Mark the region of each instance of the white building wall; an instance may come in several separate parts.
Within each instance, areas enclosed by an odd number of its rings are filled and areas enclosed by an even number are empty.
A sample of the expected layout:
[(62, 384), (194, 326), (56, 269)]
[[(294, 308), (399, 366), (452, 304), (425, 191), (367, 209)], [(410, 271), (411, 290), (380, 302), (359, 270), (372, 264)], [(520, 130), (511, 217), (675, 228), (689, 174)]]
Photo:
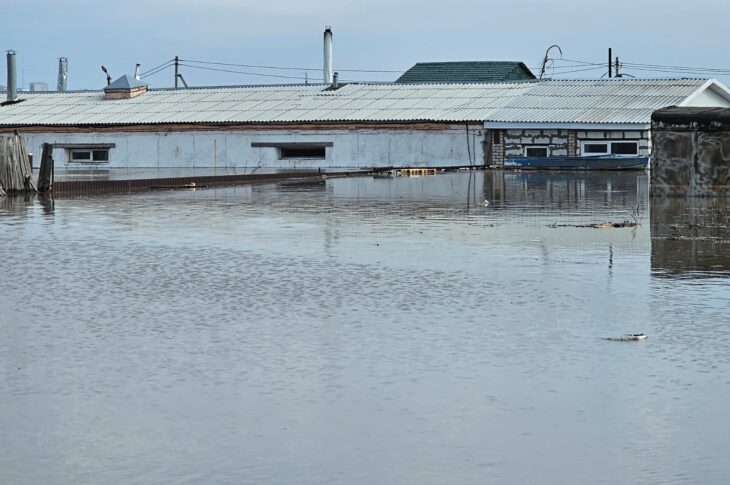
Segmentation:
[[(467, 147), (467, 133), (464, 125), (447, 125), (443, 128), (413, 129), (396, 128), (336, 130), (280, 130), (157, 132), (36, 133), (27, 133), (28, 147), (39, 160), (43, 143), (63, 144), (115, 144), (110, 151), (109, 168), (185, 168), (226, 167), (246, 168), (261, 167), (287, 169), (312, 168), (351, 168), (395, 166), (451, 166), (482, 165), (484, 161), (483, 145), (484, 129), (477, 126), (470, 128)], [(326, 159), (282, 160), (277, 147), (251, 147), (255, 143), (280, 143), (313, 142), (332, 143), (326, 149)], [(67, 165), (67, 149), (54, 148), (54, 160), (57, 167), (62, 168)]]
[(730, 107), (730, 101), (725, 97), (709, 88), (700, 92), (689, 100), (682, 104), (682, 106), (699, 107)]

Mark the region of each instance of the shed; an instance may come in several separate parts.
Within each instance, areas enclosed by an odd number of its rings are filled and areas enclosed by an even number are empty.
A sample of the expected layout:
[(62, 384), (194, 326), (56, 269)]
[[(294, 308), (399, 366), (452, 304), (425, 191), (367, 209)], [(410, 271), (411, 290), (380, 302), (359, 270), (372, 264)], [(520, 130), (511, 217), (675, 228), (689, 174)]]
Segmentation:
[(730, 108), (718, 108), (673, 106), (655, 111), (652, 116), (652, 139), (653, 151), (651, 177), (651, 195), (700, 196), (730, 196)]

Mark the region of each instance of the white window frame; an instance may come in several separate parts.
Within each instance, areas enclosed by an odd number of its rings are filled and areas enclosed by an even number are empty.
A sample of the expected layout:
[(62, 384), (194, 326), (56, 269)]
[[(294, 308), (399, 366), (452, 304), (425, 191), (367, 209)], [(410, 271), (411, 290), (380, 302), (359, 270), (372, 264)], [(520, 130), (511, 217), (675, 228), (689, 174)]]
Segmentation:
[(524, 146), (524, 156), (526, 157), (530, 157), (527, 152), (528, 149), (544, 149), (545, 151), (545, 155), (543, 156), (536, 156), (538, 157), (533, 156), (531, 157), (540, 158), (547, 158), (551, 155), (550, 154), (549, 146), (539, 145), (526, 145), (528, 146)]
[[(68, 163), (77, 164), (92, 164), (96, 165), (103, 164), (109, 164), (110, 162), (111, 149), (107, 147), (90, 147), (86, 148), (67, 148), (67, 157)], [(94, 157), (94, 152), (98, 152), (101, 151), (106, 151), (106, 160), (96, 159)], [(74, 154), (84, 152), (89, 154), (89, 159), (76, 159)]]
[[(636, 145), (636, 154), (617, 154), (617, 156), (628, 157), (634, 157), (639, 155), (639, 141), (635, 140), (590, 140), (590, 141), (581, 141), (581, 152), (582, 156), (603, 156), (612, 154), (612, 145), (615, 143), (632, 143)], [(604, 152), (595, 152), (587, 153), (585, 149), (587, 145), (606, 145), (608, 151)]]

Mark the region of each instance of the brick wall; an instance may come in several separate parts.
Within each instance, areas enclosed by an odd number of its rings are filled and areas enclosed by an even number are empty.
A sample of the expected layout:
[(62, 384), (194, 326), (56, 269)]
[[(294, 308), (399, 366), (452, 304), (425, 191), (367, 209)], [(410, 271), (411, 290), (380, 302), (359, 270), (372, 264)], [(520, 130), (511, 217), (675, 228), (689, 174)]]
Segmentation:
[(597, 130), (579, 130), (574, 132), (576, 138), (575, 145), (576, 155), (581, 156), (581, 143), (584, 141), (619, 141), (623, 140), (630, 141), (638, 141), (639, 147), (639, 155), (646, 156), (650, 155), (650, 149), (649, 132), (646, 130), (634, 130), (630, 131), (622, 130), (611, 131)]

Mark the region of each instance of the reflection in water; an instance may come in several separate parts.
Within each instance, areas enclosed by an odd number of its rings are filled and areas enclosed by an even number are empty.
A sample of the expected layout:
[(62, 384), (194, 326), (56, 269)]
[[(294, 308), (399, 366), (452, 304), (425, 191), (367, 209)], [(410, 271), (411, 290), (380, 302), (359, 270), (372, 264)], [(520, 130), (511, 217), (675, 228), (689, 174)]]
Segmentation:
[[(60, 199), (0, 198), (0, 483), (388, 483), (724, 483), (730, 471), (726, 456), (730, 361), (730, 275), (710, 279), (654, 278), (681, 240), (655, 238), (673, 224), (655, 219), (674, 210), (654, 203), (649, 224), (646, 174), (467, 172), (420, 177), (328, 179), (324, 184), (274, 184)], [(625, 344), (601, 340), (629, 333), (647, 333), (646, 342)], [(634, 218), (637, 227), (596, 229), (582, 226)]]
[(651, 203), (651, 234), (652, 240), (651, 267), (657, 276), (676, 276), (699, 277), (730, 274), (730, 206), (725, 198), (718, 199), (708, 198), (677, 198), (652, 198)]

